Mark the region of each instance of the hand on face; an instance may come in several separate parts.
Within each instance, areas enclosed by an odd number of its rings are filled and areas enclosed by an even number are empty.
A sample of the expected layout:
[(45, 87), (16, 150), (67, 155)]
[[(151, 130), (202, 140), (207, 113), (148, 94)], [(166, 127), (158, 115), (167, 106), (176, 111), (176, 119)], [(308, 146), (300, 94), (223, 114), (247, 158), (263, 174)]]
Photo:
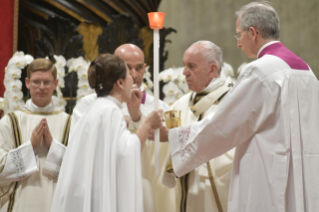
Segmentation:
[(127, 103), (128, 109), (135, 109), (135, 110), (139, 109), (143, 95), (142, 91), (140, 91), (140, 89), (134, 84), (131, 91), (131, 101)]
[(131, 118), (134, 122), (138, 122), (140, 119), (142, 115), (141, 111), (140, 110), (140, 106), (143, 95), (143, 93), (138, 89), (136, 85), (133, 85), (133, 87), (131, 91), (131, 96), (130, 100), (127, 104), (128, 110)]

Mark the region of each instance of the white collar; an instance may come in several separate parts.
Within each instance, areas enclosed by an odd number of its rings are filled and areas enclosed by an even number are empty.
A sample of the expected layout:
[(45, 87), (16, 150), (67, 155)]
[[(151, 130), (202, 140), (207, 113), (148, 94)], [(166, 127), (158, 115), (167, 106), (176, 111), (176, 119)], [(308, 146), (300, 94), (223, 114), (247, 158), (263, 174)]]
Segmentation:
[(106, 98), (111, 101), (115, 103), (121, 110), (122, 108), (122, 103), (116, 98), (110, 95), (107, 95)]
[(258, 59), (259, 55), (263, 49), (270, 45), (274, 44), (275, 43), (279, 43), (279, 41), (273, 41), (269, 42), (263, 45), (258, 52), (257, 57)]
[(49, 113), (55, 111), (55, 107), (52, 101), (46, 106), (44, 107), (39, 107), (33, 103), (31, 99), (28, 99), (23, 109), (34, 112), (45, 113)]
[(202, 90), (201, 92), (211, 92), (215, 90), (219, 87), (223, 85), (225, 83), (226, 79), (222, 78), (218, 77), (220, 78), (213, 78), (210, 82), (207, 87)]

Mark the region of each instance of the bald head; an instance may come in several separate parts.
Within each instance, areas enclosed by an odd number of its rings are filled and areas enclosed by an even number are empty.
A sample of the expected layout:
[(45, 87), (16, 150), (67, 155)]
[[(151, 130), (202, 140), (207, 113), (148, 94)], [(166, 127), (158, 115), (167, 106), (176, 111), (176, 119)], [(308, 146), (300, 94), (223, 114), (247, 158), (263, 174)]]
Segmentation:
[(114, 54), (120, 56), (125, 60), (125, 58), (133, 58), (141, 60), (144, 62), (144, 55), (142, 50), (137, 46), (133, 44), (124, 44), (120, 46), (115, 50)]
[(133, 79), (135, 84), (139, 87), (141, 86), (143, 81), (143, 77), (145, 72), (146, 65), (144, 61), (144, 56), (143, 52), (140, 48), (133, 44), (124, 44), (120, 46), (115, 50), (114, 54), (119, 56), (123, 58), (123, 59), (126, 63), (130, 71), (130, 73)]

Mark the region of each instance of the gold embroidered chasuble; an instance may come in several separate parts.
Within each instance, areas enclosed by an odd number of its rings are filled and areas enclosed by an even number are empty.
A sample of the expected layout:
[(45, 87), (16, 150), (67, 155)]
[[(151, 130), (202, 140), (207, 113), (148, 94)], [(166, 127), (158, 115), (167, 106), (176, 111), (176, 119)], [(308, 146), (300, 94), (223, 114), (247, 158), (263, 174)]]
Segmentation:
[[(55, 188), (60, 168), (68, 141), (68, 136), (71, 119), (71, 116), (61, 111), (41, 112), (36, 112), (28, 110), (21, 110), (6, 115), (0, 121), (0, 208), (0, 212), (8, 212), (6, 211), (18, 212), (22, 211), (43, 212), (50, 211)], [(41, 140), (41, 145), (34, 151), (30, 140), (33, 130), (43, 118), (46, 118), (53, 140), (49, 150), (44, 144)]]
[[(163, 177), (163, 183), (170, 187), (175, 187), (176, 193), (176, 212), (181, 212), (185, 211), (189, 212), (204, 211), (204, 212), (209, 211), (218, 212), (227, 211), (227, 201), (229, 184), (233, 158), (234, 154), (234, 150), (230, 150), (230, 151), (216, 158), (209, 161), (210, 167), (208, 167), (208, 162), (190, 172), (183, 177), (175, 179), (174, 174), (166, 172)], [(200, 120), (209, 114), (214, 113), (219, 103), (230, 88), (228, 81), (224, 81), (220, 79), (216, 79), (214, 83), (225, 82), (222, 85), (209, 92), (191, 93), (185, 95), (176, 102), (174, 104), (171, 108), (171, 110), (181, 110), (181, 125), (185, 126)], [(210, 184), (212, 179), (215, 185)]]

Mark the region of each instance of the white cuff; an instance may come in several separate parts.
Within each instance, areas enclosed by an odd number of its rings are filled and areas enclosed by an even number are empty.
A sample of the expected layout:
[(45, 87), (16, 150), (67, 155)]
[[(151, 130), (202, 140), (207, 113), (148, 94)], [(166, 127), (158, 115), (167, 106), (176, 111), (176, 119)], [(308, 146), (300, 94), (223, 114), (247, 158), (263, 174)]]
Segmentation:
[(171, 128), (173, 129), (169, 129), (168, 136), (168, 140), (170, 148), (172, 159), (174, 154), (175, 155), (180, 149), (179, 139), (178, 132), (179, 128)]
[(174, 173), (170, 173), (166, 171), (165, 171), (162, 177), (162, 183), (168, 187), (170, 188), (174, 188), (176, 185), (176, 178)]
[(63, 159), (66, 150), (66, 146), (65, 146), (56, 140), (54, 138), (51, 144), (50, 149), (47, 156), (44, 166), (42, 170), (44, 172), (55, 177), (58, 177)]
[(31, 142), (32, 141), (28, 141), (17, 148), (9, 151), (4, 169), (0, 175), (0, 186), (5, 185), (14, 181), (17, 181), (22, 179), (30, 175), (35, 172), (39, 171), (37, 164), (36, 159)]
[(141, 122), (142, 118), (142, 116), (138, 122), (134, 122), (131, 118), (130, 120), (128, 128), (130, 131), (135, 133), (137, 130)]

